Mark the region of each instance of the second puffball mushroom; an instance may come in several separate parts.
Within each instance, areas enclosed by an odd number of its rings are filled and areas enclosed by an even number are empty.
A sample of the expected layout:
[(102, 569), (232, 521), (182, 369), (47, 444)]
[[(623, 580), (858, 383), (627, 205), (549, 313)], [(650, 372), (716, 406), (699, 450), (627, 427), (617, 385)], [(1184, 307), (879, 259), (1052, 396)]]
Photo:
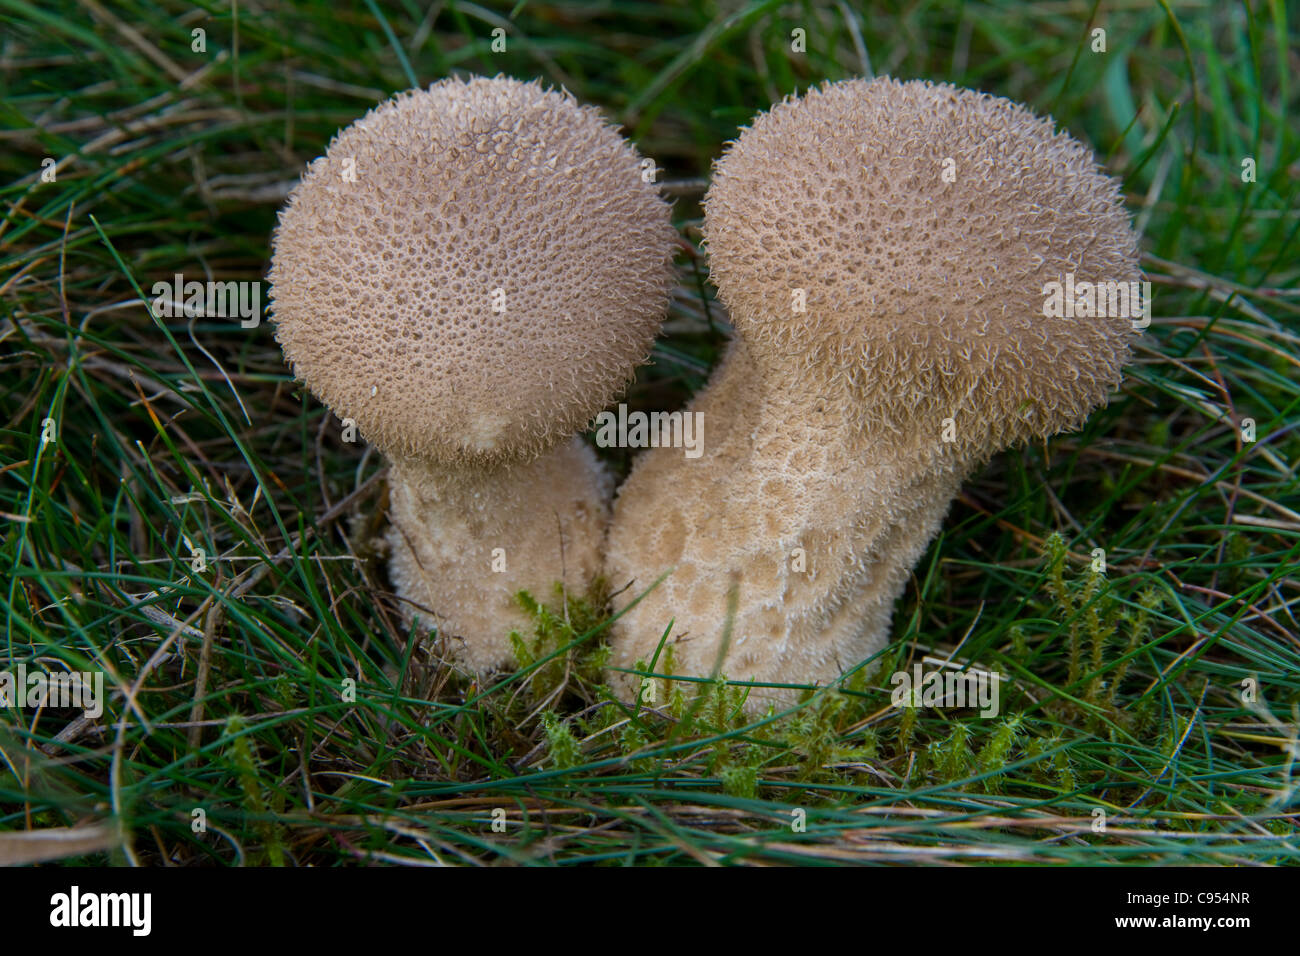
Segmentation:
[(511, 663), (508, 631), (530, 626), (514, 599), (521, 588), (545, 600), (556, 580), (580, 594), (598, 572), (612, 481), (592, 451), (574, 435), (623, 389), (648, 352), (668, 305), (675, 237), (667, 206), (644, 178), (637, 153), (596, 110), (533, 82), (449, 79), (384, 102), (334, 137), (325, 156), (313, 161), (279, 217), (270, 279), (275, 334), (296, 374), (340, 419), (348, 420), (390, 459), (391, 575), (409, 617), (438, 630), (451, 657), (476, 672)]
[[(616, 501), (606, 565), (613, 589), (635, 581), (616, 601), (624, 609), (664, 571), (670, 575), (614, 624), (612, 667), (623, 694), (631, 699), (644, 685), (626, 671), (651, 662), (668, 627), (675, 674), (780, 684), (826, 685), (885, 645), (895, 599), (938, 529), (961, 482), (990, 455), (1012, 444), (1078, 427), (1120, 381), (1133, 329), (1133, 315), (1064, 318), (1045, 314), (1044, 289), (1055, 281), (1137, 283), (1137, 244), (1115, 182), (1101, 173), (1088, 149), (1011, 101), (943, 85), (880, 79), (832, 84), (759, 115), (719, 161), (705, 203), (705, 233), (711, 276), (737, 330), (730, 352), (689, 410), (703, 413), (711, 439), (696, 460), (664, 447), (642, 454)], [(798, 692), (759, 686), (750, 691), (750, 709), (794, 701)], [(724, 657), (729, 591), (734, 587), (736, 611)]]

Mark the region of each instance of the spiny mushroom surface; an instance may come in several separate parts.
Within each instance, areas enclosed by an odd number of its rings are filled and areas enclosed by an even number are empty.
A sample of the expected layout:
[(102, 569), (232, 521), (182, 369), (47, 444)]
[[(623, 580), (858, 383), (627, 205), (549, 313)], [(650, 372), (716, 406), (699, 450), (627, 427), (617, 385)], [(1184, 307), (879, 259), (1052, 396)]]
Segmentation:
[[(663, 447), (642, 454), (616, 500), (606, 561), (608, 577), (623, 609), (666, 570), (670, 575), (614, 625), (612, 668), (648, 663), (670, 621), (675, 672), (759, 682), (828, 684), (886, 644), (893, 604), (942, 521), (961, 482), (989, 456), (1010, 444), (1078, 427), (1120, 382), (1133, 330), (1131, 317), (1049, 318), (1044, 315), (1044, 286), (1072, 272), (1077, 281), (1128, 283), (1138, 279), (1137, 245), (1115, 183), (1101, 172), (1087, 149), (1016, 103), (951, 86), (883, 79), (830, 84), (759, 115), (717, 163), (705, 204), (705, 235), (712, 279), (733, 320), (737, 339), (690, 411), (703, 412), (710, 440), (697, 460)], [(754, 688), (750, 711), (795, 701), (796, 691)], [(719, 661), (732, 586), (737, 609), (725, 658)], [(628, 698), (644, 685), (615, 671), (611, 677)]]
[(654, 185), (643, 180), (639, 156), (597, 110), (539, 85), (500, 77), (447, 80), (397, 95), (337, 134), (324, 156), (311, 163), (280, 216), (269, 279), (276, 336), (296, 374), (320, 400), (390, 458), (391, 573), (409, 615), (438, 628), (454, 658), (479, 671), (510, 663), (509, 630), (529, 626), (513, 597), (521, 588), (548, 599), (555, 580), (580, 593), (598, 571), (611, 484), (603, 465), (574, 434), (623, 389), (648, 352), (667, 307), (675, 233)]

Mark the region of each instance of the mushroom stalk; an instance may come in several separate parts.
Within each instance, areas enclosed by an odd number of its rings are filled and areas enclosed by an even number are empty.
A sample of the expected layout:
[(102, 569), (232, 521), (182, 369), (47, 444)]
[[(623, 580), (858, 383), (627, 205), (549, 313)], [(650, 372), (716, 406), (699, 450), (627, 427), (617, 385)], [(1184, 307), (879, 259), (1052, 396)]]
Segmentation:
[[(719, 161), (704, 205), (711, 278), (737, 329), (730, 351), (689, 410), (703, 413), (710, 440), (695, 461), (661, 448), (640, 456), (615, 503), (605, 566), (622, 617), (613, 625), (612, 681), (631, 699), (645, 684), (625, 671), (650, 663), (667, 628), (675, 674), (777, 684), (828, 685), (886, 645), (893, 606), (966, 477), (994, 453), (1013, 444), (1079, 426), (1119, 382), (1134, 324), (1129, 314), (1058, 313), (1044, 307), (1044, 290), (1062, 278), (1137, 285), (1137, 247), (1114, 182), (1100, 173), (1089, 151), (1015, 103), (949, 86), (883, 79), (832, 84), (759, 115)], [(749, 710), (795, 702), (799, 689), (758, 687), (750, 691)], [(664, 581), (633, 606), (644, 590), (666, 571)], [(736, 617), (727, 620), (733, 588)]]
[(553, 585), (560, 580), (568, 595), (582, 595), (601, 570), (601, 550), (607, 522), (613, 479), (587, 444), (576, 437), (537, 458), (475, 470), (447, 467), (408, 458), (393, 459), (390, 474), (389, 529), (390, 575), (397, 590), (409, 604), (407, 612), (436, 627), (448, 651), (476, 673), (511, 664), (511, 648), (504, 638), (512, 629), (527, 633), (531, 623), (517, 601), (518, 591), (525, 590), (540, 602), (550, 598)]
[[(610, 666), (625, 699), (635, 695), (641, 680), (623, 673), (651, 660), (670, 619), (675, 673), (710, 677), (716, 664), (732, 586), (738, 590), (730, 644), (720, 672), (729, 678), (764, 683), (825, 684), (885, 646), (892, 612), (912, 569), (936, 534), (961, 483), (977, 463), (926, 429), (906, 433), (861, 433), (836, 412), (850, 396), (808, 392), (782, 384), (799, 381), (798, 368), (785, 354), (754, 356), (740, 339), (734, 342), (708, 387), (689, 408), (704, 415), (713, 435), (701, 463), (656, 451), (644, 454), (619, 492), (606, 560), (606, 575), (619, 588), (630, 579), (646, 586), (666, 570), (672, 573), (618, 620)], [(751, 691), (752, 710), (770, 703), (791, 703), (797, 694), (757, 687)], [(641, 593), (635, 585), (615, 598), (620, 611)]]

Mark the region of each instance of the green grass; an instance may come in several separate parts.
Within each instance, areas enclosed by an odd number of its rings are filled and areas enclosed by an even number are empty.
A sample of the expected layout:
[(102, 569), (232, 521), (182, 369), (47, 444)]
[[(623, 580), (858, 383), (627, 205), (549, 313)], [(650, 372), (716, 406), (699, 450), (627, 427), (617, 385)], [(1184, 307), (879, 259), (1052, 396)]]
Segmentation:
[[(1300, 284), (1295, 7), (1273, 2), (834, 3), (419, 4), (412, 1), (240, 5), (124, 0), (112, 4), (0, 0), (3, 126), (0, 132), (0, 549), (5, 567), (0, 664), (105, 669), (114, 696), (96, 725), (59, 711), (0, 712), (0, 832), (103, 824), (102, 848), (79, 860), (162, 864), (933, 862), (1144, 863), (1294, 863), (1300, 855), (1296, 766), (1300, 720)], [(967, 485), (900, 603), (881, 675), (936, 651), (1008, 674), (1000, 715), (891, 707), (889, 686), (856, 676), (787, 713), (746, 722), (735, 686), (630, 711), (602, 689), (603, 596), (571, 603), (568, 618), (537, 607), (538, 631), (515, 642), (523, 668), (488, 684), (458, 676), (406, 630), (372, 543), (382, 521), (386, 480), (380, 457), (340, 440), (334, 420), (290, 379), (267, 324), (154, 318), (139, 294), (169, 277), (257, 280), (265, 275), (276, 208), (333, 133), (392, 92), (457, 71), (542, 78), (608, 110), (665, 171), (682, 237), (698, 251), (701, 197), (712, 159), (750, 116), (785, 94), (868, 71), (969, 85), (1025, 102), (1089, 143), (1124, 186), (1156, 293), (1154, 316), (1121, 393), (1080, 432), (1000, 456)], [(635, 409), (675, 408), (703, 383), (729, 334), (698, 253), (680, 259), (681, 283), (665, 333), (627, 400)], [(807, 54), (789, 52), (794, 27), (807, 30)], [(1093, 548), (1106, 550), (1105, 575), (1089, 570)], [(58, 162), (56, 182), (39, 181), (44, 158)], [(1094, 27), (1106, 29), (1107, 52), (1091, 52)], [(496, 26), (506, 30), (507, 52), (490, 50)], [(195, 28), (206, 30), (206, 53), (190, 50)]]

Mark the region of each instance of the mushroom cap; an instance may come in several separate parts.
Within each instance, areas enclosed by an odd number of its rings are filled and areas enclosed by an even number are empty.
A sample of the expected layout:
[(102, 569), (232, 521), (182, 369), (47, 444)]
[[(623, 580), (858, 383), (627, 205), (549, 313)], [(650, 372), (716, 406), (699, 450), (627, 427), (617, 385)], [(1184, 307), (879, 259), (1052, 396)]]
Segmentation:
[[(1087, 148), (1010, 100), (945, 85), (882, 78), (834, 83), (780, 103), (754, 120), (717, 162), (705, 203), (705, 231), (712, 280), (756, 357), (770, 356), (791, 370), (792, 385), (814, 393), (848, 389), (850, 413), (865, 430), (907, 431), (936, 416), (953, 415), (960, 435), (985, 448), (1075, 427), (1119, 383), (1133, 332), (1131, 317), (1049, 318), (1044, 315), (1045, 285), (1056, 280), (1133, 282), (1139, 278), (1137, 245), (1115, 181), (1102, 174)], [(795, 312), (795, 289), (805, 290), (806, 312)]]
[(386, 453), (451, 465), (531, 459), (582, 428), (623, 389), (650, 349), (668, 304), (675, 238), (668, 206), (643, 176), (638, 154), (595, 109), (536, 83), (499, 77), (445, 80), (384, 102), (335, 136), (324, 156), (312, 162), (279, 216), (269, 277), (275, 334), (297, 376), (341, 418), (352, 418), (363, 436)]

